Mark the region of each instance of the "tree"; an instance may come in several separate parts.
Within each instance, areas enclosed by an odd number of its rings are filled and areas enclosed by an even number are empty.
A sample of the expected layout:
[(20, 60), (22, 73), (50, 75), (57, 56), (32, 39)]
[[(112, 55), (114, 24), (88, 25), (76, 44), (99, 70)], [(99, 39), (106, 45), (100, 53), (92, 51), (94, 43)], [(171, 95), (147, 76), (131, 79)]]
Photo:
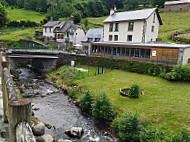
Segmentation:
[(74, 22), (75, 24), (80, 23), (82, 17), (80, 12), (79, 11), (75, 11), (73, 14), (74, 18)]
[(157, 6), (161, 8), (165, 7), (164, 6), (164, 4), (166, 0), (153, 0), (153, 6)]
[(0, 27), (4, 26), (8, 23), (8, 19), (7, 12), (5, 8), (5, 6), (3, 6), (0, 2)]
[(102, 93), (100, 94), (96, 97), (92, 106), (92, 115), (96, 117), (97, 118), (99, 118), (107, 120), (112, 120), (114, 116), (114, 114), (111, 103), (106, 94), (104, 93)]

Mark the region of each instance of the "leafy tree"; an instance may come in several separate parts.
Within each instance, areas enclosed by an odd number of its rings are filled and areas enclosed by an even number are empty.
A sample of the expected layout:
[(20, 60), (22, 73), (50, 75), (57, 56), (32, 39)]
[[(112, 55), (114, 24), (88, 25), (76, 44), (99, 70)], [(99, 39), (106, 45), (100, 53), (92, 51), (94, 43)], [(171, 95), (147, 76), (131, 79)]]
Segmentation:
[(74, 18), (74, 22), (75, 24), (80, 23), (82, 17), (80, 12), (79, 11), (75, 11), (73, 14)]
[(105, 93), (100, 93), (95, 99), (93, 104), (92, 107), (92, 115), (96, 117), (97, 118), (99, 118), (107, 120), (112, 120), (114, 116), (114, 114), (111, 103), (110, 102), (110, 101)]
[(0, 2), (0, 27), (4, 26), (8, 23), (8, 19), (7, 12), (5, 8), (5, 6), (3, 6)]
[(164, 4), (166, 0), (153, 0), (153, 5), (154, 7), (157, 6), (161, 8), (165, 7), (164, 6)]
[(7, 2), (4, 0), (0, 0), (0, 2), (3, 6), (7, 6)]

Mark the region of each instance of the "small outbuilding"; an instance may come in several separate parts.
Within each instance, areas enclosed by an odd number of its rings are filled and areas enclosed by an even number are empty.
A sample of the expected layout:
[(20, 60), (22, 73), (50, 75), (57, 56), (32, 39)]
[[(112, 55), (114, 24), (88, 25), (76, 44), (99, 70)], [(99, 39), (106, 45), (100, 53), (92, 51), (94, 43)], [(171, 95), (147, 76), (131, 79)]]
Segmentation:
[(176, 12), (189, 12), (189, 6), (190, 8), (189, 2), (185, 1), (166, 1), (164, 5), (165, 6), (164, 11), (165, 13)]

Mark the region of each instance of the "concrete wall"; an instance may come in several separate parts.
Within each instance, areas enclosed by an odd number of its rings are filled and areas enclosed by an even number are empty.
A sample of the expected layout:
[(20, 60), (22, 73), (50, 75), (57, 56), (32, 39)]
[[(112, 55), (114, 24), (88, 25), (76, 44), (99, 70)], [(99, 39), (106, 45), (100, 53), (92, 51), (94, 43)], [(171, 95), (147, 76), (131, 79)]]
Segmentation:
[(184, 4), (169, 5), (165, 5), (164, 11), (165, 13), (174, 12), (189, 12), (189, 4), (188, 3), (184, 3)]
[[(158, 38), (159, 27), (160, 25), (156, 12), (154, 12), (147, 20), (147, 25), (145, 37), (145, 42), (156, 41), (156, 38)], [(154, 30), (152, 33), (152, 26), (154, 26)], [(155, 23), (154, 20), (154, 14), (155, 16)]]
[[(185, 48), (187, 49), (184, 49), (183, 59), (182, 64), (185, 65), (190, 64), (190, 48)], [(189, 63), (188, 61), (189, 58)]]
[[(127, 21), (119, 22), (119, 31), (117, 32), (114, 31), (115, 29), (115, 23), (113, 23), (113, 33), (109, 31), (110, 23), (104, 23), (104, 41), (109, 42), (131, 42), (131, 41), (127, 41), (128, 34), (133, 36), (132, 41), (132, 42), (144, 42), (156, 41), (156, 39), (158, 36), (159, 26), (160, 26), (158, 18), (156, 14), (156, 12), (154, 12), (145, 22), (145, 20)], [(128, 31), (129, 22), (134, 22), (134, 27), (133, 31)], [(118, 41), (114, 41), (114, 35), (118, 35)], [(109, 35), (112, 35), (112, 41), (109, 41)], [(154, 13), (155, 15), (155, 23), (153, 23)], [(152, 30), (152, 26), (154, 26), (154, 32), (150, 31)], [(143, 34), (145, 34), (145, 40), (143, 40)]]

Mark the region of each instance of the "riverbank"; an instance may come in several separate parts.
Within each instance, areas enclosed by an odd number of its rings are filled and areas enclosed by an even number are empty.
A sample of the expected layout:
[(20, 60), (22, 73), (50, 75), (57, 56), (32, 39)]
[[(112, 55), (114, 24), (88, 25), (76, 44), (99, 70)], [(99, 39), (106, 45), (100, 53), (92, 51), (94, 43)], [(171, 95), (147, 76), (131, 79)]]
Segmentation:
[[(190, 130), (190, 125), (189, 121), (190, 119), (189, 115), (190, 107), (189, 109), (190, 103), (188, 100), (190, 90), (188, 82), (173, 82), (167, 81), (158, 77), (153, 77), (146, 75), (141, 75), (139, 74), (126, 72), (118, 70), (110, 70), (102, 75), (91, 76), (87, 76), (81, 79), (74, 79), (72, 83), (77, 85), (81, 88), (83, 92), (87, 90), (90, 90), (92, 94), (98, 94), (101, 92), (106, 92), (113, 105), (114, 111), (117, 113), (121, 113), (125, 111), (139, 112), (140, 116), (140, 122), (155, 128), (163, 132), (165, 136), (168, 136), (180, 132), (182, 128)], [(129, 87), (134, 84), (138, 84), (143, 91), (144, 91), (144, 95), (142, 95), (137, 99), (132, 99), (119, 95), (119, 89)], [(66, 83), (61, 77), (63, 75), (62, 70), (61, 68), (51, 73), (47, 74), (48, 80), (61, 87)], [(92, 67), (83, 66), (84, 70)], [(80, 94), (77, 99), (79, 100)]]
[[(22, 96), (27, 97), (31, 97), (33, 106), (32, 108), (34, 113), (35, 117), (41, 121), (45, 124), (47, 124), (53, 127), (49, 128), (46, 127), (45, 132), (46, 134), (50, 134), (56, 138), (57, 140), (60, 139), (66, 139), (70, 140), (74, 142), (77, 141), (85, 142), (89, 141), (96, 142), (102, 141), (100, 142), (116, 142), (117, 140), (116, 139), (106, 135), (106, 136), (98, 129), (93, 121), (89, 118), (82, 115), (80, 109), (74, 105), (67, 95), (65, 95), (61, 89), (56, 86), (49, 83), (48, 83), (38, 75), (37, 75), (28, 69), (24, 68), (20, 69), (16, 70), (18, 71), (15, 71), (19, 73), (18, 77), (15, 81), (20, 90)], [(65, 133), (66, 130), (69, 130), (74, 127), (82, 127), (84, 132), (84, 133), (79, 139), (74, 137), (70, 137), (66, 134)], [(25, 95), (27, 94), (28, 96)]]

